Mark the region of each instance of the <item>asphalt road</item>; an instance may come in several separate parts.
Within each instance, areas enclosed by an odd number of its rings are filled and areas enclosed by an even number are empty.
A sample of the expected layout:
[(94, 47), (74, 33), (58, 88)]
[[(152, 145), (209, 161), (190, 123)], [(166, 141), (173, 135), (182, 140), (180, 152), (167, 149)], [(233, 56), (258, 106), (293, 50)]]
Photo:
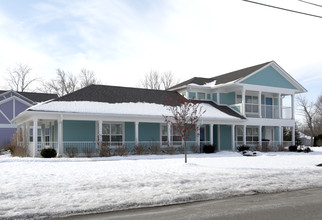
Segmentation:
[(176, 219), (219, 219), (223, 220), (240, 219), (250, 220), (254, 219), (267, 220), (278, 220), (299, 219), (307, 220), (322, 219), (322, 188), (313, 189), (296, 191), (273, 194), (260, 194), (248, 196), (237, 197), (219, 200), (215, 200), (176, 205), (151, 208), (145, 208), (121, 211), (97, 214), (68, 217), (60, 219), (73, 220), (95, 219), (100, 220), (113, 220), (117, 219), (128, 220), (134, 220), (151, 219), (155, 220)]

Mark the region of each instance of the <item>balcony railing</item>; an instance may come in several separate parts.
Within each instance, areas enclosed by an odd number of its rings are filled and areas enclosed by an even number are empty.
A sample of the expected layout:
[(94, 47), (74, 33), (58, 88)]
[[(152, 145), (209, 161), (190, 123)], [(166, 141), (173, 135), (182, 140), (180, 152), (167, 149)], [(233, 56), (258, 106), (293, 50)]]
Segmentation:
[[(260, 117), (259, 113), (259, 109), (261, 109), (261, 118), (265, 118), (278, 119), (280, 118), (279, 113), (279, 107), (275, 105), (267, 105), (251, 104), (247, 104), (246, 102), (245, 107), (245, 113), (246, 117), (254, 118), (258, 118)], [(281, 114), (281, 119), (292, 119), (292, 108), (290, 107), (286, 107), (282, 106), (281, 109), (282, 109)], [(230, 105), (230, 107), (238, 112), (243, 114), (244, 112), (243, 106), (240, 102), (239, 104)]]

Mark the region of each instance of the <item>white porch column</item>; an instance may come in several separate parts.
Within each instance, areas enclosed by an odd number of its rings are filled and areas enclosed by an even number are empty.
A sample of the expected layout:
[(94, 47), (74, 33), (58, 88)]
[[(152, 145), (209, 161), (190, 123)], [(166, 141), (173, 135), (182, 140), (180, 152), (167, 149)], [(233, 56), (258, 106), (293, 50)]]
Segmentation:
[(233, 123), (231, 126), (231, 131), (232, 137), (231, 135), (232, 147), (232, 151), (235, 151), (235, 126)]
[(57, 156), (62, 156), (63, 154), (63, 118), (61, 114), (59, 121), (58, 119), (58, 149)]
[(280, 146), (282, 143), (282, 127), (280, 126), (278, 128), (279, 130), (278, 135), (278, 139)]
[(259, 91), (258, 101), (259, 103), (259, 118), (262, 118), (262, 103), (261, 96), (262, 98), (262, 93), (263, 92)]
[(281, 95), (282, 94), (278, 93), (278, 118), (281, 119), (281, 113), (282, 109), (281, 102)]
[(292, 112), (292, 116), (291, 116), (294, 121), (295, 117), (295, 111), (294, 107), (295, 109), (294, 100), (294, 95), (295, 94), (291, 95), (291, 106), (292, 110), (291, 108)]
[(213, 128), (214, 124), (210, 124), (210, 145), (213, 145)]
[(245, 116), (246, 115), (245, 112), (245, 90), (246, 89), (242, 88), (242, 107), (241, 114)]
[(33, 121), (33, 145), (32, 156), (35, 157), (36, 155), (37, 148), (38, 142), (37, 144), (38, 140), (38, 120), (36, 117)]
[(138, 145), (139, 143), (139, 123), (137, 120), (135, 123), (135, 145)]
[(292, 145), (295, 145), (295, 126), (293, 126), (292, 129)]
[(104, 121), (100, 120), (98, 122), (98, 136), (99, 146), (101, 149), (102, 141), (102, 129), (103, 131), (102, 126), (103, 122)]
[(246, 145), (246, 125), (243, 125), (243, 144)]
[(221, 144), (221, 140), (220, 136), (221, 134), (220, 129), (220, 125), (217, 125), (217, 137), (218, 141), (217, 139), (218, 147), (217, 146), (218, 150), (219, 152), (221, 150), (220, 146)]
[(258, 133), (259, 137), (259, 145), (261, 148), (262, 144), (262, 126), (261, 125), (257, 128), (259, 129)]
[(197, 146), (200, 146), (200, 126), (202, 125), (198, 124), (196, 128), (196, 132), (195, 137)]
[(169, 146), (171, 142), (171, 125), (169, 122), (167, 125), (167, 139)]

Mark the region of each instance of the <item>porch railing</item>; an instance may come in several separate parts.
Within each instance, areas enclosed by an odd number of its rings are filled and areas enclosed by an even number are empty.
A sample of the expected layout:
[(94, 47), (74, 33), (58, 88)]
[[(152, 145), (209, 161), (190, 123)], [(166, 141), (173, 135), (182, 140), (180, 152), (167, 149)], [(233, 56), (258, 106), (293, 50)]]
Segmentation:
[[(281, 142), (277, 141), (262, 141), (261, 143), (258, 141), (248, 141), (247, 140), (246, 145), (251, 147), (252, 150), (265, 151), (282, 151), (284, 148), (292, 145), (292, 141), (285, 141)], [(238, 141), (234, 143), (236, 144), (236, 148), (244, 144), (242, 141)]]
[[(183, 142), (181, 141), (171, 142), (169, 145), (167, 142), (155, 141), (140, 141), (136, 145), (134, 141), (126, 142), (109, 142), (87, 141), (77, 142), (79, 141), (71, 141), (67, 142), (62, 142), (63, 147), (62, 151), (63, 155), (72, 157), (79, 156), (98, 156), (102, 153), (101, 150), (107, 151), (107, 156), (120, 155), (150, 154), (179, 154), (184, 152)], [(200, 147), (196, 141), (186, 141), (187, 153), (199, 153), (203, 152), (203, 146), (211, 143), (208, 141), (200, 141)], [(58, 142), (39, 142), (37, 146), (37, 155), (39, 155), (42, 149), (47, 148), (54, 148), (58, 153)], [(29, 146), (32, 148), (32, 141)]]

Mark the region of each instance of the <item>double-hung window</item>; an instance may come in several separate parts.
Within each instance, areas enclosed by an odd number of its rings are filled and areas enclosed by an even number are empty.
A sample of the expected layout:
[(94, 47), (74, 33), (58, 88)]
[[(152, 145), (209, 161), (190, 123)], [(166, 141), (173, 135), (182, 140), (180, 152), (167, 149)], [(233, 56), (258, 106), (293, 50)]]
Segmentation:
[(246, 113), (258, 113), (259, 108), (258, 97), (256, 96), (246, 96), (246, 102), (245, 106), (246, 110)]
[(103, 123), (102, 128), (102, 140), (103, 142), (114, 143), (119, 143), (123, 141), (123, 128), (122, 124), (107, 123)]
[[(170, 133), (170, 141), (176, 142), (173, 144), (178, 144), (179, 141), (181, 145), (181, 143), (182, 139), (179, 132), (175, 129), (174, 130), (171, 126)], [(162, 145), (166, 145), (168, 140), (168, 126), (166, 124), (162, 124), (161, 127), (161, 135)]]
[(246, 141), (249, 142), (257, 142), (259, 141), (258, 128), (247, 128), (246, 131)]

